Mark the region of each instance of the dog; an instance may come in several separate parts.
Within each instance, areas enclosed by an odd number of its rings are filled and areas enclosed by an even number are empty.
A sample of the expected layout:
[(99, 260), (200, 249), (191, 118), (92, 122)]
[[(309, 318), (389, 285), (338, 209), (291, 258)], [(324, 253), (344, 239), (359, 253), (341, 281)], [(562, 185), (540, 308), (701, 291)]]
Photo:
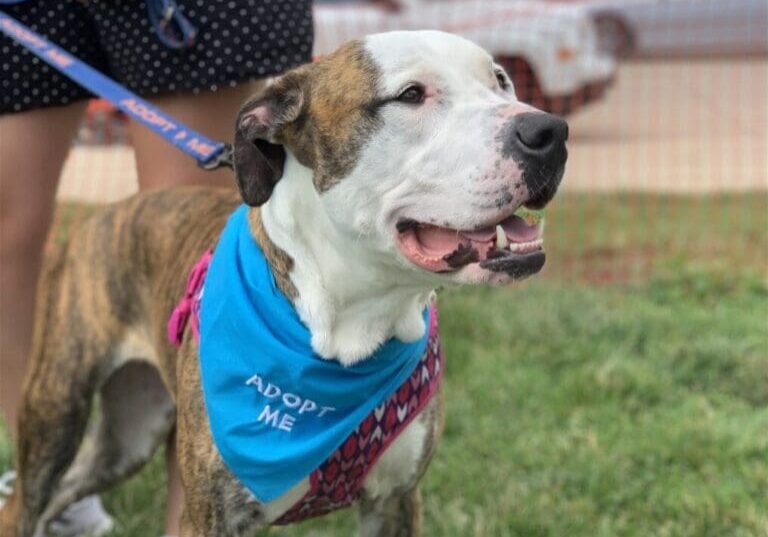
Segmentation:
[[(510, 78), (487, 52), (463, 38), (435, 31), (381, 33), (350, 43), (325, 58), (283, 74), (245, 104), (237, 119), (234, 147), (235, 174), (240, 193), (204, 188), (174, 189), (141, 194), (101, 210), (77, 231), (66, 246), (48, 261), (42, 275), (34, 347), (20, 415), (16, 489), (0, 516), (0, 537), (44, 536), (46, 525), (71, 502), (114, 485), (140, 469), (176, 426), (179, 464), (185, 493), (181, 537), (249, 535), (278, 521), (308, 493), (310, 482), (306, 477), (273, 501), (261, 502), (226, 465), (212, 435), (204, 397), (197, 340), (189, 329), (183, 330), (179, 349), (168, 342), (166, 321), (185, 293), (185, 278), (202, 254), (215, 247), (226, 221), (244, 201), (248, 230), (265, 257), (276, 285), (309, 331), (312, 350), (321, 358), (352, 369), (390, 340), (417, 342), (429, 329), (425, 312), (436, 288), (470, 283), (500, 285), (538, 273), (545, 260), (540, 229), (513, 215), (522, 206), (541, 209), (553, 198), (564, 173), (568, 127), (564, 121), (517, 101)], [(419, 483), (440, 437), (442, 406), (440, 396), (432, 398), (370, 467), (356, 496), (362, 537), (414, 537), (420, 533)]]

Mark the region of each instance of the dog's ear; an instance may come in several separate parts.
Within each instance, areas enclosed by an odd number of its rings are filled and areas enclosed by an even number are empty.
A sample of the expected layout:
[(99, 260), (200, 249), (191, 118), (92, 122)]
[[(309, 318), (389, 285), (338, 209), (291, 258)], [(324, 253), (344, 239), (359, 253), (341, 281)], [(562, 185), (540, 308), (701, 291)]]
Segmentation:
[(285, 140), (283, 135), (287, 127), (298, 119), (307, 105), (304, 84), (307, 77), (298, 69), (277, 79), (260, 94), (246, 103), (238, 114), (234, 145), (234, 168), (239, 189), (244, 202), (251, 206), (260, 206), (268, 200), (277, 181), (281, 178), (286, 155), (283, 146)]

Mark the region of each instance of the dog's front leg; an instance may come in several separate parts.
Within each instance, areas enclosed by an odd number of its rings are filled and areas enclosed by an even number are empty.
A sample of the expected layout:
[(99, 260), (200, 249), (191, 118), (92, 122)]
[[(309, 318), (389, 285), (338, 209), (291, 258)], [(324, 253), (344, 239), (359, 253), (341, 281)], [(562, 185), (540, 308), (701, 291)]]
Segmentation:
[(360, 525), (360, 537), (419, 537), (421, 525), (421, 501), (418, 487), (408, 491), (395, 493), (390, 496), (373, 500), (365, 497), (361, 499), (359, 507)]
[(206, 537), (205, 532), (195, 527), (189, 515), (189, 511), (186, 509), (184, 509), (181, 520), (179, 537)]
[(267, 524), (262, 512), (262, 507), (226, 467), (214, 444), (205, 408), (196, 347), (188, 341), (181, 349), (177, 371), (177, 450), (182, 481), (184, 488), (184, 504), (180, 537), (237, 537), (253, 535)]

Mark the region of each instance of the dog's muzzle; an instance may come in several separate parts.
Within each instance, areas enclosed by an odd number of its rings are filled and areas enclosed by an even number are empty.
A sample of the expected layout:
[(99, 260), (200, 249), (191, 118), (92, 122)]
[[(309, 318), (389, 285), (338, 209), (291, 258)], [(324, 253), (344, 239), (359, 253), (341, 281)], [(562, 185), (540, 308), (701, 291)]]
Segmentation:
[(530, 193), (526, 206), (533, 208), (542, 208), (552, 199), (561, 181), (567, 156), (566, 142), (568, 138), (568, 124), (563, 120), (553, 115), (542, 112), (526, 112), (515, 116), (505, 127), (503, 150), (504, 156), (513, 158), (523, 170), (523, 179)]

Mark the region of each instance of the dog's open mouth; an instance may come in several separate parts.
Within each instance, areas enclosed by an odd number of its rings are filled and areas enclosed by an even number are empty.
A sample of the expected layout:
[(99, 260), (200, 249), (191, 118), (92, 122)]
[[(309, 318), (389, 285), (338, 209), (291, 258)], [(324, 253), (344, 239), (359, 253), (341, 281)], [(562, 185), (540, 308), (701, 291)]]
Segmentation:
[(485, 269), (496, 272), (504, 272), (514, 277), (526, 276), (537, 272), (542, 268), (545, 258), (543, 248), (542, 225), (540, 214), (522, 210), (494, 224), (473, 230), (460, 230), (420, 223), (410, 219), (403, 219), (397, 224), (399, 246), (404, 255), (413, 263), (423, 269), (433, 272), (452, 272), (474, 263)]

